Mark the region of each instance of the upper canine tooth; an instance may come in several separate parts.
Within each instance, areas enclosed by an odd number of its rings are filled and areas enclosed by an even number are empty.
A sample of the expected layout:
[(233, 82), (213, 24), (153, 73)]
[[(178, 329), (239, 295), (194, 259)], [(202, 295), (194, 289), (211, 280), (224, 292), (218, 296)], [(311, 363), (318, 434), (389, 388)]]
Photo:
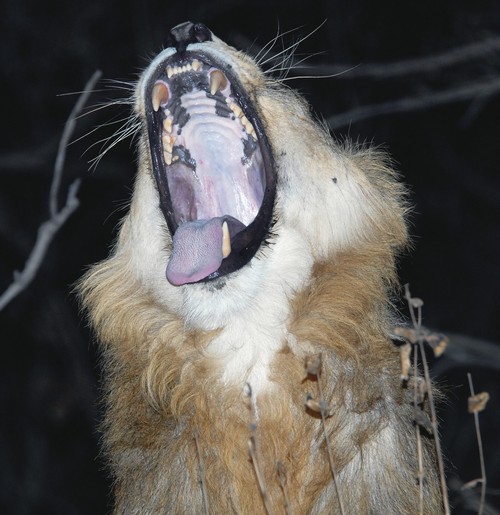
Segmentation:
[(199, 61), (195, 59), (192, 62), (192, 66), (193, 70), (198, 71), (200, 69), (201, 65), (200, 61)]
[(158, 111), (161, 104), (165, 104), (168, 100), (169, 96), (168, 88), (164, 83), (159, 81), (154, 85), (152, 93), (152, 102), (154, 111)]
[(213, 96), (218, 91), (225, 88), (227, 85), (227, 79), (222, 72), (218, 70), (215, 70), (210, 73), (210, 92)]
[(222, 254), (223, 258), (226, 258), (231, 252), (231, 248), (230, 235), (227, 223), (228, 222), (224, 221), (222, 227)]
[(167, 66), (167, 77), (170, 78), (171, 78), (174, 73), (174, 72), (173, 68), (169, 66), (168, 68)]

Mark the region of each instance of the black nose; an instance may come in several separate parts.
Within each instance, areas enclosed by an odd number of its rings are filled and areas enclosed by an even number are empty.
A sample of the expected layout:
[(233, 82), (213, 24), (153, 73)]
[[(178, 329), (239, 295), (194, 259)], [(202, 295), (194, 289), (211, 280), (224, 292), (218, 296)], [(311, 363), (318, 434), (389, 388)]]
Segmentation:
[(185, 22), (178, 25), (171, 29), (167, 39), (167, 47), (175, 47), (179, 53), (184, 52), (189, 44), (193, 43), (211, 41), (212, 39), (212, 33), (204, 24), (200, 23)]

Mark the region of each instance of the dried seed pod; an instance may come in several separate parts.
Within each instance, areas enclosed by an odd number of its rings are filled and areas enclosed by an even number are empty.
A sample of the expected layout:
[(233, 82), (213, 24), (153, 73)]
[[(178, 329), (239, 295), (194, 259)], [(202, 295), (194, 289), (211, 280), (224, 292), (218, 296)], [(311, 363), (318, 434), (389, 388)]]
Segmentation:
[(418, 342), (418, 337), (417, 332), (414, 328), (406, 326), (398, 326), (393, 328), (393, 333), (398, 336), (410, 343), (415, 344)]
[(316, 401), (309, 393), (306, 398), (305, 405), (307, 408), (316, 413), (322, 414), (327, 418), (333, 416), (333, 408), (329, 407), (324, 400)]
[(400, 347), (401, 367), (401, 377), (400, 375), (402, 381), (408, 381), (409, 377), (409, 373), (411, 366), (410, 358), (412, 347), (410, 343), (406, 343)]
[(468, 398), (468, 409), (469, 413), (477, 413), (483, 411), (485, 408), (490, 396), (488, 392), (481, 392)]
[(433, 434), (433, 429), (431, 421), (427, 413), (425, 412), (420, 408), (416, 407), (414, 410), (414, 422), (426, 430), (429, 434)]
[(423, 377), (417, 376), (416, 378), (412, 376), (409, 381), (408, 386), (413, 389), (413, 392), (416, 398), (416, 404), (422, 404), (426, 398), (427, 392), (427, 383)]
[(443, 334), (439, 333), (430, 333), (424, 337), (426, 341), (433, 350), (435, 357), (441, 356), (445, 350), (447, 346), (449, 341), (448, 337)]
[(319, 377), (321, 369), (322, 362), (321, 358), (321, 354), (316, 354), (318, 355), (308, 356), (306, 359), (305, 365), (306, 371), (308, 375), (314, 375), (318, 377)]

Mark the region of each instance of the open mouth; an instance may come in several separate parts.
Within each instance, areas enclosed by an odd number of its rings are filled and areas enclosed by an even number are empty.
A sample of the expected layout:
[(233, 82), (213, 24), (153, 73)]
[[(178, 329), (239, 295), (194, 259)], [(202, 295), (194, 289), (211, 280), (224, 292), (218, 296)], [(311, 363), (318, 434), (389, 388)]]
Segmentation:
[(269, 234), (275, 194), (275, 178), (271, 150), (260, 120), (254, 107), (237, 78), (228, 66), (218, 63), (206, 55), (185, 52), (175, 54), (160, 65), (146, 87), (146, 109), (150, 147), (154, 172), (160, 196), (160, 205), (172, 237), (173, 247), (166, 274), (170, 283), (177, 285), (215, 279), (239, 269), (250, 261)]

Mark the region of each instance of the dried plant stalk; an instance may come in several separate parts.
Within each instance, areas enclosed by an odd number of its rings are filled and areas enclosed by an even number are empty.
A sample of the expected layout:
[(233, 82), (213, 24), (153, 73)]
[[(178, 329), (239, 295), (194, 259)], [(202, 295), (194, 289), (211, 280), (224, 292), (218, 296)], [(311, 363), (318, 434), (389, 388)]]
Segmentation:
[[(321, 416), (322, 427), (325, 439), (330, 469), (339, 505), (341, 515), (345, 515), (345, 513), (336, 478), (336, 472), (332, 453), (326, 426), (326, 418), (330, 417), (331, 410), (327, 409), (327, 405), (323, 395), (320, 376), (321, 374), (322, 356), (320, 354), (306, 360), (306, 373), (316, 377), (318, 392), (318, 396), (319, 402), (315, 403), (314, 406), (318, 405)], [(306, 406), (309, 400), (310, 405), (312, 399), (308, 397), (306, 401)]]
[[(424, 376), (427, 386), (427, 392), (431, 417), (431, 422), (438, 464), (440, 478), (441, 490), (443, 501), (443, 505), (446, 515), (450, 515), (450, 510), (448, 496), (442, 453), (438, 430), (438, 424), (431, 381), (424, 346), (424, 336), (420, 333), (422, 326), (422, 312), (423, 300), (416, 298), (412, 298), (408, 283), (405, 286), (405, 297), (407, 301), (412, 322), (418, 336), (418, 347), (420, 351), (424, 372)], [(417, 309), (417, 316), (415, 316), (415, 309)]]
[(288, 493), (287, 485), (286, 472), (284, 466), (281, 462), (277, 462), (277, 473), (280, 486), (283, 493), (284, 499), (284, 506), (286, 515), (292, 515)]
[(194, 436), (196, 447), (198, 459), (199, 467), (199, 472), (200, 482), (204, 504), (204, 511), (205, 515), (209, 515), (209, 503), (207, 491), (206, 486), (205, 473), (205, 469), (204, 464), (201, 453), (199, 443), (199, 433), (196, 427), (194, 431)]
[(250, 437), (248, 443), (249, 452), (256, 476), (260, 492), (267, 515), (273, 515), (273, 511), (271, 507), (263, 474), (260, 465), (258, 456), (259, 456), (258, 448), (257, 431), (256, 433), (257, 426), (255, 412), (255, 408), (252, 396), (252, 390), (250, 384), (247, 383), (247, 396), (249, 401), (250, 415)]
[(471, 396), (468, 398), (468, 412), (473, 414), (474, 418), (476, 434), (478, 444), (480, 461), (481, 475), (480, 481), (481, 485), (481, 489), (480, 502), (478, 511), (478, 515), (482, 515), (484, 509), (487, 480), (486, 473), (483, 449), (479, 420), (479, 412), (484, 409), (489, 399), (489, 394), (486, 392), (482, 392), (476, 395), (474, 391), (471, 373), (467, 373)]
[[(418, 468), (418, 475), (417, 475), (419, 487), (419, 515), (423, 515), (423, 488), (424, 474), (423, 467), (422, 446), (420, 429), (420, 425), (418, 423), (414, 425), (416, 429), (417, 446)], [(417, 381), (418, 377), (417, 373), (418, 357), (418, 348), (415, 346), (413, 370), (414, 378), (414, 387), (413, 391), (414, 395), (414, 408), (415, 410), (419, 409), (419, 403), (420, 405), (417, 389)]]

